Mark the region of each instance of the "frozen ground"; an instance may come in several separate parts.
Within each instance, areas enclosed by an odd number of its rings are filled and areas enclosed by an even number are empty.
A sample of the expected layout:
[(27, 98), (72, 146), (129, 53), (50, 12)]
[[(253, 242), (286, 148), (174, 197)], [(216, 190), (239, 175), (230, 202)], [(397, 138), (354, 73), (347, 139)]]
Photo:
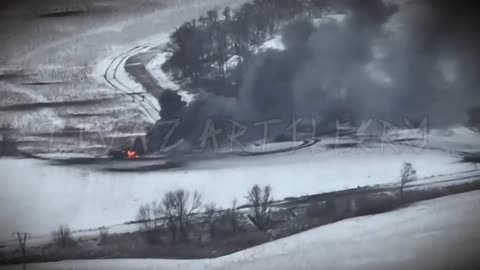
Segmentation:
[[(480, 223), (480, 190), (414, 204), (408, 207), (392, 212), (346, 220), (331, 224), (217, 259), (184, 261), (148, 259), (138, 260), (105, 260), (69, 261), (28, 265), (28, 269), (146, 269), (182, 269), (186, 270), (229, 269), (275, 270), (284, 269), (367, 269), (372, 270), (379, 269), (477, 269), (480, 264), (478, 253), (480, 246), (480, 236), (477, 231)], [(8, 267), (4, 269), (21, 269), (21, 266)]]

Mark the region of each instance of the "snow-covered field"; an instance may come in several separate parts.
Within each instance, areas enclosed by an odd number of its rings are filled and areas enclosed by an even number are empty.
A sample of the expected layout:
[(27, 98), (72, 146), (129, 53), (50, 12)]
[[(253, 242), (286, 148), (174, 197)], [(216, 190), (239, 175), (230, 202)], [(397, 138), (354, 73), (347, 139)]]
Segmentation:
[[(379, 269), (477, 269), (480, 264), (478, 253), (480, 246), (480, 236), (477, 231), (480, 223), (480, 190), (464, 194), (455, 195), (415, 204), (396, 211), (378, 215), (362, 217), (341, 221), (273, 242), (269, 243), (217, 259), (184, 261), (148, 259), (138, 260), (103, 260), (69, 261), (28, 265), (28, 269), (139, 269), (182, 269), (186, 270), (229, 269), (275, 270), (282, 269), (367, 269), (372, 270)], [(8, 266), (4, 269), (21, 269), (21, 266)]]
[[(443, 151), (428, 148), (421, 150), (402, 145), (372, 144), (357, 147), (330, 149), (321, 142), (315, 145), (292, 152), (255, 156), (232, 156), (221, 159), (192, 161), (177, 169), (140, 173), (115, 173), (100, 171), (84, 166), (74, 167), (49, 165), (46, 161), (25, 159), (24, 160), (0, 159), (0, 171), (4, 172), (2, 179), (0, 214), (0, 239), (5, 240), (10, 239), (12, 232), (18, 230), (27, 231), (37, 235), (47, 235), (60, 224), (67, 224), (74, 230), (113, 225), (133, 220), (140, 204), (159, 199), (165, 192), (179, 188), (190, 190), (197, 190), (203, 194), (205, 202), (214, 202), (219, 206), (228, 207), (233, 199), (242, 200), (249, 188), (255, 184), (272, 186), (275, 198), (282, 199), (286, 197), (307, 195), (368, 185), (397, 183), (403, 162), (410, 162), (416, 168), (420, 183), (443, 181), (467, 176), (467, 182), (472, 175), (476, 175), (477, 165), (460, 162), (459, 156)], [(266, 146), (265, 151), (278, 150), (279, 144)]]
[[(0, 124), (9, 123), (23, 133), (57, 131), (66, 126), (73, 126), (101, 132), (132, 126), (139, 122), (150, 123), (159, 115), (141, 109), (144, 103), (151, 102), (151, 98), (148, 94), (146, 100), (125, 95), (124, 91), (120, 91), (105, 81), (104, 76), (109, 77), (107, 68), (127, 52), (138, 46), (144, 46), (150, 43), (164, 43), (169, 33), (184, 22), (197, 17), (213, 8), (222, 8), (228, 5), (235, 7), (246, 1), (220, 0), (201, 1), (197, 0), (144, 0), (132, 2), (127, 0), (113, 1), (109, 0), (98, 2), (89, 0), (80, 2), (51, 0), (47, 6), (31, 1), (29, 9), (20, 3), (9, 5), (10, 10), (1, 11), (0, 22), (4, 26), (0, 32), (0, 60), (2, 64), (0, 73), (9, 78), (0, 82), (1, 106), (42, 102), (62, 102), (94, 100), (113, 97), (112, 101), (89, 105), (71, 105), (64, 107), (47, 107), (36, 109), (26, 109), (2, 112)], [(141, 87), (133, 82), (124, 72), (123, 67), (118, 67), (115, 72), (125, 87), (134, 86), (131, 92), (142, 92)], [(58, 10), (82, 12), (74, 16), (44, 17), (39, 16)], [(92, 113), (93, 110), (97, 115), (81, 118), (68, 116)]]
[[(24, 159), (0, 159), (0, 241), (11, 240), (13, 231), (31, 232), (32, 241), (48, 239), (52, 231), (64, 223), (74, 231), (110, 225), (111, 232), (130, 230), (132, 226), (111, 226), (133, 220), (140, 204), (159, 199), (166, 192), (178, 188), (197, 190), (202, 194), (206, 203), (213, 202), (222, 207), (229, 207), (233, 199), (242, 199), (253, 184), (271, 185), (276, 199), (353, 188), (359, 186), (397, 183), (403, 162), (411, 162), (418, 173), (420, 183), (443, 182), (462, 177), (467, 181), (478, 176), (478, 165), (460, 162), (459, 152), (480, 151), (479, 133), (463, 128), (432, 130), (425, 145), (422, 132), (398, 131), (395, 138), (414, 138), (419, 140), (396, 144), (372, 143), (334, 149), (327, 146), (328, 140), (291, 152), (246, 157), (231, 156), (218, 160), (198, 160), (176, 169), (144, 173), (110, 173), (83, 166), (53, 166), (42, 160)], [(22, 132), (51, 132), (67, 126), (78, 127), (97, 132), (114, 130), (121, 126), (133, 126), (140, 122), (154, 122), (159, 107), (145, 104), (155, 102), (147, 93), (145, 99), (124, 95), (145, 91), (124, 71), (125, 57), (160, 46), (166, 42), (169, 33), (183, 22), (196, 17), (211, 8), (238, 5), (248, 0), (143, 0), (139, 1), (107, 0), (91, 7), (95, 12), (69, 17), (39, 18), (35, 16), (48, 11), (43, 7), (35, 11), (20, 7), (9, 16), (0, 16), (0, 23), (10, 26), (0, 30), (0, 75), (20, 74), (0, 83), (0, 106), (24, 104), (91, 100), (93, 104), (1, 111), (0, 125), (10, 123)], [(387, 214), (344, 221), (219, 259), (198, 261), (133, 260), (72, 262), (32, 265), (32, 269), (180, 269), (358, 269), (413, 268), (432, 269), (440, 265), (448, 265), (456, 269), (461, 259), (469, 260), (480, 243), (475, 227), (479, 221), (480, 192), (470, 193), (418, 204), (413, 207)], [(159, 67), (165, 60), (166, 54), (159, 54), (146, 66), (160, 85), (175, 90), (179, 88)], [(289, 143), (266, 144), (247, 147), (248, 152), (275, 151), (300, 145)], [(284, 49), (281, 38), (276, 36), (259, 49)], [(65, 1), (67, 9), (75, 10), (74, 1)], [(73, 147), (77, 140), (63, 141)], [(182, 92), (184, 99), (188, 101), (193, 98)], [(97, 115), (79, 118), (94, 111)], [(141, 130), (129, 130), (125, 133), (138, 132), (143, 134)]]

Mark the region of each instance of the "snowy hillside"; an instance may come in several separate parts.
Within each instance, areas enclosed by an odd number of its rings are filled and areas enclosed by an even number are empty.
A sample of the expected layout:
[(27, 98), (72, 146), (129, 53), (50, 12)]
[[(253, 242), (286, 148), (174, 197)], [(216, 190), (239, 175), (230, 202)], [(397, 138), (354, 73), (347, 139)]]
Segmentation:
[[(303, 233), (217, 259), (207, 260), (192, 260), (188, 261), (147, 259), (139, 260), (105, 260), (69, 261), (28, 265), (28, 269), (78, 269), (160, 269), (164, 270), (175, 269), (196, 270), (205, 269), (250, 269), (254, 270), (285, 269), (368, 269), (372, 270), (379, 269), (448, 269), (452, 267), (456, 269), (478, 269), (480, 262), (477, 252), (480, 247), (480, 237), (477, 232), (480, 221), (480, 192), (476, 191), (415, 204), (411, 206), (394, 212), (351, 219), (325, 226)], [(7, 267), (1, 269), (21, 269), (21, 267)]]

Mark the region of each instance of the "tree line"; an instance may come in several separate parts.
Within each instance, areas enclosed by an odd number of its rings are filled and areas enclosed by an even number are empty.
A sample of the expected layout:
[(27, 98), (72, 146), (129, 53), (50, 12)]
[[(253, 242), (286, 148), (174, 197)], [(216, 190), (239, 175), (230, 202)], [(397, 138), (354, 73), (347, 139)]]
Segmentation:
[(215, 10), (208, 11), (206, 15), (185, 23), (171, 34), (167, 49), (171, 56), (163, 67), (171, 71), (193, 88), (201, 88), (213, 92), (218, 95), (235, 96), (248, 63), (254, 52), (254, 49), (279, 32), (281, 26), (296, 18), (305, 16), (318, 17), (330, 11), (328, 0), (256, 0), (252, 3), (246, 3), (236, 10), (232, 10), (228, 7), (221, 11)]
[[(178, 255), (193, 256), (192, 250), (198, 252), (204, 247), (213, 248), (227, 244), (233, 249), (226, 248), (227, 252), (242, 249), (336, 221), (357, 216), (376, 214), (392, 210), (404, 204), (446, 195), (443, 188), (430, 194), (410, 190), (406, 192), (409, 183), (417, 180), (416, 170), (411, 163), (405, 162), (401, 168), (399, 177), (398, 191), (391, 194), (385, 191), (368, 194), (360, 190), (346, 201), (344, 197), (331, 198), (306, 197), (301, 200), (302, 206), (287, 207), (280, 201), (273, 202), (272, 187), (255, 185), (248, 189), (244, 196), (245, 204), (237, 207), (237, 200), (233, 200), (229, 208), (219, 208), (213, 203), (204, 203), (199, 191), (190, 192), (184, 189), (179, 189), (166, 192), (157, 199), (141, 205), (138, 210), (134, 223), (138, 225), (140, 230), (136, 232), (133, 239), (129, 233), (110, 234), (107, 227), (100, 227), (96, 238), (75, 237), (73, 231), (66, 225), (59, 226), (51, 235), (53, 241), (45, 245), (40, 251), (32, 249), (27, 250), (27, 240), (31, 238), (29, 233), (15, 232), (18, 239), (19, 249), (18, 257), (14, 258), (13, 262), (23, 262), (39, 260), (64, 258), (69, 259), (85, 256), (94, 258), (106, 256), (120, 256), (124, 257), (149, 256), (144, 254), (155, 254), (162, 248), (165, 252), (153, 256), (174, 256)], [(100, 253), (92, 253), (90, 240), (94, 241), (103, 248), (96, 250)], [(472, 190), (470, 186), (462, 186), (451, 194)], [(144, 239), (133, 246), (130, 241), (140, 235)], [(188, 250), (189, 247), (198, 247), (199, 249)]]
[[(211, 239), (216, 238), (217, 232), (228, 230), (229, 235), (240, 231), (239, 216), (237, 204), (237, 200), (233, 200), (230, 208), (226, 209), (217, 208), (214, 203), (203, 204), (202, 197), (197, 191), (192, 193), (183, 189), (179, 189), (164, 194), (161, 200), (157, 200), (141, 205), (137, 213), (136, 219), (142, 231), (147, 233), (148, 237), (155, 238), (157, 234), (168, 234), (172, 245), (179, 243), (185, 243), (202, 236), (203, 232), (197, 230), (201, 227), (205, 228)], [(271, 186), (262, 187), (255, 185), (250, 189), (245, 197), (248, 203), (246, 206), (251, 210), (248, 214), (248, 218), (256, 227), (262, 231), (267, 230), (271, 224), (270, 216), (271, 212), (271, 204), (273, 200)]]
[[(136, 219), (142, 231), (147, 233), (147, 236), (153, 238), (159, 234), (168, 234), (172, 245), (179, 243), (185, 243), (202, 236), (205, 232), (209, 234), (210, 239), (215, 239), (219, 231), (227, 229), (229, 234), (234, 234), (241, 231), (240, 218), (247, 217), (247, 221), (252, 224), (260, 231), (265, 232), (274, 227), (275, 222), (272, 218), (273, 195), (271, 186), (267, 185), (263, 187), (255, 185), (247, 191), (245, 198), (247, 203), (241, 207), (237, 207), (237, 200), (233, 200), (231, 207), (227, 209), (217, 208), (214, 203), (210, 203), (204, 204), (201, 195), (196, 191), (192, 193), (183, 189), (166, 192), (159, 201), (155, 200), (149, 203), (141, 205), (137, 213)], [(397, 198), (401, 204), (404, 202), (404, 190), (408, 183), (418, 180), (416, 171), (411, 163), (405, 162), (401, 167), (399, 180), (400, 180)], [(308, 216), (321, 216), (317, 213), (307, 213)], [(326, 205), (335, 204), (330, 199)], [(329, 207), (335, 213), (335, 206)], [(240, 214), (239, 209), (245, 210)], [(375, 211), (375, 207), (371, 208)]]

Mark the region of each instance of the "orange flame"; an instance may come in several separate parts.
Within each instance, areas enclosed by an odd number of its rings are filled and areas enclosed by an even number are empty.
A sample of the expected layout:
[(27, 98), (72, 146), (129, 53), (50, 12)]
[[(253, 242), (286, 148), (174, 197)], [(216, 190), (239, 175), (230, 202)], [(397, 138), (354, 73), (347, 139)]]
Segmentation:
[(127, 153), (127, 158), (130, 159), (134, 159), (139, 158), (139, 156), (135, 150), (128, 150)]

